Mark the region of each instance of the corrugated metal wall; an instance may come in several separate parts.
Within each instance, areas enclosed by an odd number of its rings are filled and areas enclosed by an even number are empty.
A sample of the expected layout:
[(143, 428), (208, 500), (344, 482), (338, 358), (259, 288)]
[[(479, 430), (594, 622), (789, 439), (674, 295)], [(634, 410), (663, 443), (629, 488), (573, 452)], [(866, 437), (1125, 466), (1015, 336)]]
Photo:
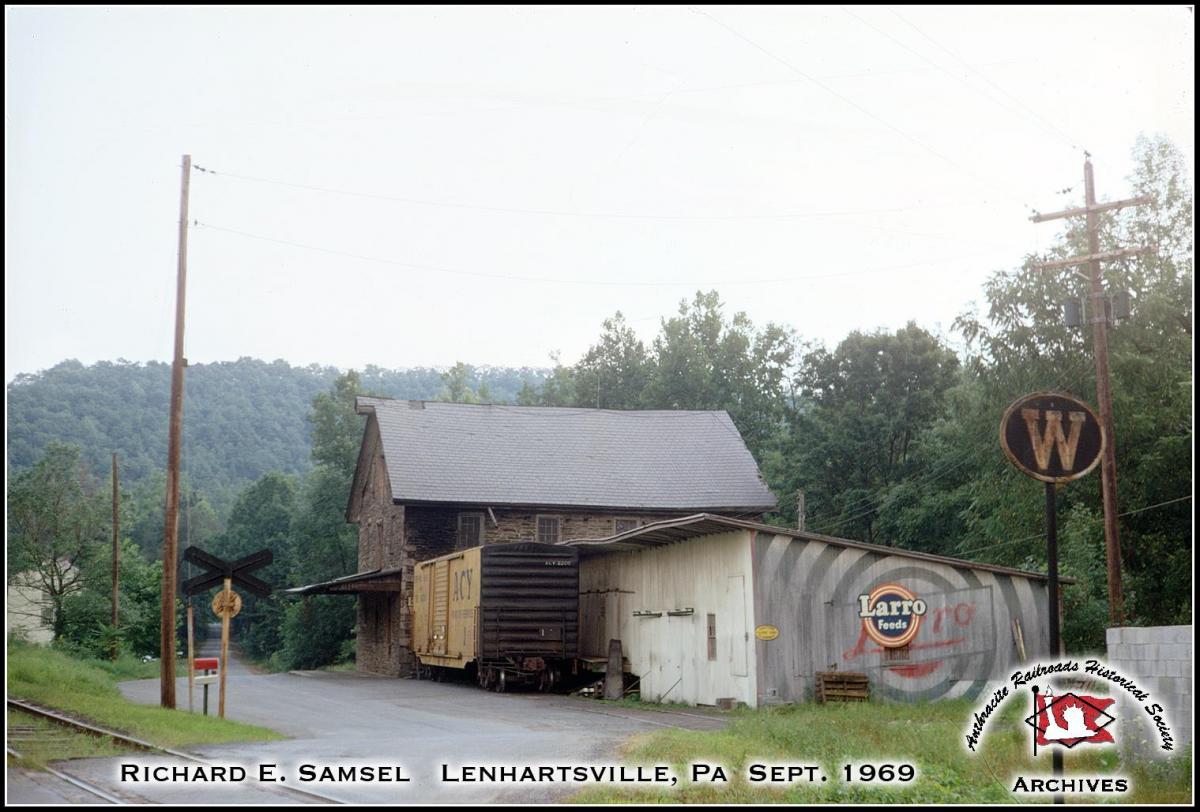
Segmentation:
[[(762, 702), (811, 700), (815, 672), (832, 670), (866, 672), (870, 677), (873, 697), (904, 701), (978, 696), (989, 683), (1005, 679), (1021, 663), (1011, 622), (1019, 619), (1028, 658), (1038, 658), (1048, 653), (1047, 592), (1044, 581), (766, 533), (756, 533), (753, 544), (755, 623), (778, 626), (781, 634), (773, 641), (755, 641), (759, 697)], [(857, 609), (857, 597), (886, 582), (903, 585), (928, 603), (928, 609), (903, 661), (888, 660), (888, 653), (864, 633)]]
[[(609, 639), (620, 639), (633, 673), (641, 677), (640, 692), (645, 700), (713, 704), (719, 697), (731, 697), (752, 706), (756, 704), (750, 532), (734, 531), (638, 552), (618, 552), (581, 559), (580, 571), (581, 650), (588, 655), (604, 655)], [(709, 659), (708, 614), (715, 615), (716, 644), (713, 661)], [(692, 608), (692, 615), (672, 617), (667, 612)], [(662, 613), (660, 617), (634, 617), (634, 611)]]

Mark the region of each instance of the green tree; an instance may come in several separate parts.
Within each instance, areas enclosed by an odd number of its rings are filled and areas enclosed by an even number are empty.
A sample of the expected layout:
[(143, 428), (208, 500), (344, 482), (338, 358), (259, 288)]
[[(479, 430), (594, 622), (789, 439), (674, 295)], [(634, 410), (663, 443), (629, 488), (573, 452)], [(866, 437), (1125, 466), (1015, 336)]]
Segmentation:
[(642, 405), (651, 373), (650, 359), (644, 344), (627, 324), (622, 313), (618, 311), (612, 318), (604, 320), (602, 332), (598, 342), (589, 348), (574, 368), (574, 388), (580, 405), (609, 409), (637, 409)]
[(64, 601), (62, 641), (93, 656), (106, 658), (111, 650), (110, 645), (115, 636), (122, 649), (139, 656), (158, 656), (160, 651), (161, 575), (161, 561), (147, 561), (137, 545), (125, 538), (121, 543), (119, 621), (117, 629), (111, 626), (111, 544), (100, 545), (97, 551), (81, 569), (82, 588), (66, 597)]
[(646, 406), (662, 409), (724, 409), (729, 413), (752, 452), (760, 458), (784, 422), (789, 375), (793, 364), (795, 346), (792, 331), (771, 322), (758, 331), (745, 313), (739, 312), (727, 321), (723, 315), (723, 305), (717, 292), (697, 293), (690, 304), (681, 301), (677, 315), (663, 321), (653, 344), (653, 369), (645, 397)]
[(784, 441), (795, 471), (787, 484), (804, 489), (813, 517), (812, 530), (874, 541), (881, 540), (878, 525), (881, 506), (887, 503), (889, 489), (919, 470), (912, 457), (925, 432), (944, 411), (946, 392), (955, 381), (958, 360), (954, 353), (928, 332), (911, 323), (897, 332), (852, 333), (831, 352), (816, 344), (802, 358), (795, 382), (800, 405), (794, 412), (790, 435)]
[[(331, 391), (314, 399), (313, 469), (307, 477), (296, 504), (291, 527), (296, 556), (289, 576), (294, 583), (302, 585), (355, 573), (357, 562), (357, 532), (346, 521), (345, 514), (365, 421), (354, 409), (355, 398), (362, 393), (360, 376), (350, 371), (336, 381)], [(332, 663), (345, 652), (354, 632), (356, 621), (356, 602), (349, 596), (315, 596), (287, 602), (279, 619), (281, 640), (278, 661), (287, 668), (311, 668)], [(354, 448), (353, 456), (344, 451)]]
[(84, 572), (103, 546), (110, 525), (106, 517), (106, 492), (89, 471), (78, 447), (53, 443), (33, 467), (17, 474), (10, 480), (8, 490), (8, 535), (7, 556), (9, 584), (26, 586), (43, 595), (49, 607), (49, 623), (56, 638), (62, 635), (67, 623), (65, 608), (69, 598), (85, 588)]

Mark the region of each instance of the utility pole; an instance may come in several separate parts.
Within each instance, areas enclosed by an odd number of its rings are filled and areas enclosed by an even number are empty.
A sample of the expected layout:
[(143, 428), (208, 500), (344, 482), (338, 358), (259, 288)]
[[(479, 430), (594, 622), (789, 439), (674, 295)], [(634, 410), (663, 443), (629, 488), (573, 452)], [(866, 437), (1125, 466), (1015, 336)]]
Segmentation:
[(804, 488), (797, 491), (797, 530), (804, 531), (806, 527), (806, 515), (805, 492)]
[(185, 154), (182, 158), (182, 173), (178, 243), (177, 287), (169, 430), (164, 535), (161, 611), (160, 672), (160, 704), (164, 707), (174, 709), (176, 705), (175, 676), (175, 607), (178, 554), (179, 472), (185, 359), (183, 354), (189, 189), (191, 156)]
[(111, 609), (111, 622), (113, 637), (111, 645), (111, 659), (115, 661), (118, 657), (119, 645), (117, 634), (119, 622), (119, 561), (120, 557), (119, 530), (119, 488), (117, 455), (114, 451), (112, 455), (112, 586)]
[(1086, 264), (1088, 271), (1083, 276), (1089, 281), (1091, 306), (1089, 320), (1092, 324), (1100, 419), (1107, 437), (1101, 463), (1101, 474), (1107, 566), (1107, 581), (1109, 601), (1109, 621), (1116, 627), (1124, 624), (1123, 597), (1118, 516), (1116, 463), (1107, 333), (1108, 321), (1107, 299), (1102, 278), (1101, 262), (1154, 250), (1152, 246), (1141, 246), (1104, 252), (1099, 251), (1099, 212), (1153, 203), (1153, 197), (1143, 196), (1102, 204), (1096, 202), (1093, 172), (1090, 156), (1085, 152), (1084, 176), (1085, 184), (1085, 207), (1038, 215), (1031, 218), (1034, 223), (1082, 215), (1086, 217), (1088, 252), (1086, 256), (1036, 264), (1041, 271)]

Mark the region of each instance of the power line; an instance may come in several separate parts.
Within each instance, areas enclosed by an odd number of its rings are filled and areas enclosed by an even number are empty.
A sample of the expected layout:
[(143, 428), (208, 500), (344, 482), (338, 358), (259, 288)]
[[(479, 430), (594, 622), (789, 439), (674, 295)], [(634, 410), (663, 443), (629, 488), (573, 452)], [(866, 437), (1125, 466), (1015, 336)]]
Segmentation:
[(988, 206), (986, 202), (961, 204), (951, 203), (926, 206), (909, 206), (885, 208), (828, 210), (747, 214), (714, 214), (636, 213), (593, 211), (576, 211), (542, 208), (518, 207), (471, 203), (461, 203), (349, 190), (254, 176), (194, 166), (197, 171), (220, 178), (229, 178), (308, 191), (421, 206), (509, 214), (594, 219), (652, 220), (709, 222), (716, 221), (777, 220), (854, 216), (864, 216), (945, 208), (960, 208), (967, 205)]
[[(994, 542), (986, 546), (958, 553), (956, 555), (961, 557), (996, 548), (1044, 537), (1045, 533), (1041, 532), (1019, 538), (1001, 542)], [(1192, 499), (1192, 495), (1187, 495), (1118, 514), (1120, 518), (1145, 512), (1187, 500)]]
[[(483, 113), (516, 111), (536, 107), (577, 107), (609, 102), (642, 101), (658, 97), (657, 91), (634, 94), (539, 100), (535, 99), (501, 106), (470, 108), (413, 113), (409, 115), (427, 117), (438, 116), (469, 115)], [(803, 83), (808, 79), (779, 79), (754, 82), (746, 82), (685, 88), (671, 92), (672, 96), (708, 93), (730, 90), (785, 86)], [(816, 78), (827, 81), (862, 78), (871, 78), (924, 72), (930, 69), (917, 67), (882, 70), (871, 70), (825, 75)], [(342, 121), (375, 120), (379, 117), (341, 117)], [(985, 66), (1013, 64), (1014, 59), (982, 64)]]
[[(942, 65), (934, 61), (884, 30), (874, 25), (850, 9), (843, 6), (842, 10), (860, 22), (921, 59), (938, 70), (950, 76), (973, 91), (974, 87), (959, 75), (948, 70)], [(947, 53), (957, 61), (982, 78), (1005, 96), (1012, 97), (985, 75), (945, 48), (896, 12), (891, 12), (922, 36)], [(1057, 129), (1049, 129), (1056, 137), (1065, 141), (1074, 149), (1080, 149), (1069, 136), (1062, 135)], [(1007, 112), (1012, 112), (1013, 108), (1001, 103), (989, 94), (984, 94), (986, 98)], [(1014, 99), (1025, 111), (1036, 116), (1036, 114), (1018, 100)]]
[[(935, 474), (931, 471), (906, 480), (895, 483), (890, 487), (890, 492), (866, 497), (866, 501), (858, 500), (859, 504), (854, 507), (843, 507), (842, 512), (849, 510), (857, 510), (872, 501), (878, 501), (875, 505), (859, 513), (829, 524), (822, 525), (820, 530), (814, 531), (827, 534), (833, 529), (855, 521), (876, 512), (897, 499), (901, 493), (900, 486), (909, 486), (918, 484), (927, 485), (961, 468), (973, 459), (969, 454), (964, 454), (963, 458), (952, 465)], [(982, 445), (973, 450), (978, 451), (984, 450)]]
[(1050, 131), (1054, 133), (1075, 149), (1086, 153), (1085, 149), (1077, 144), (1075, 139), (1029, 107), (1017, 97), (1009, 93), (986, 75), (969, 64), (955, 53), (930, 36), (893, 9), (889, 9), (891, 13), (923, 37), (981, 78), (997, 91), (1004, 95), (1040, 122)]
[(624, 287), (698, 287), (790, 283), (872, 274), (917, 268), (926, 269), (934, 265), (985, 256), (999, 256), (1000, 251), (985, 251), (897, 265), (849, 271), (793, 277), (696, 281), (668, 281), (585, 279), (570, 279), (502, 274), (375, 257), (282, 239), (215, 225), (197, 220), (193, 224), (198, 227), (266, 242), (348, 258), (412, 269), (499, 280), (536, 283)]
[(690, 11), (705, 17), (748, 44), (841, 101), (960, 171), (1020, 202), (1022, 206), (1031, 211), (1032, 207), (1018, 195), (1000, 185), (983, 177), (931, 146), (901, 129), (782, 58), (706, 12), (689, 7)]

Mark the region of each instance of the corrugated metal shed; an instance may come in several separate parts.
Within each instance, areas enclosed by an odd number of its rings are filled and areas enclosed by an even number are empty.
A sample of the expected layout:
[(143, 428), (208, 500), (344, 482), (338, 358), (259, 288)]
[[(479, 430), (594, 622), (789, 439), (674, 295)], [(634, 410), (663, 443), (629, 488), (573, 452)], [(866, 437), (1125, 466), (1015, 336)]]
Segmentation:
[(359, 397), (359, 411), (376, 415), (392, 496), (395, 502), (555, 506), (660, 510), (696, 510), (759, 513), (774, 509), (776, 502), (727, 412), (721, 411), (636, 411), (460, 404)]

